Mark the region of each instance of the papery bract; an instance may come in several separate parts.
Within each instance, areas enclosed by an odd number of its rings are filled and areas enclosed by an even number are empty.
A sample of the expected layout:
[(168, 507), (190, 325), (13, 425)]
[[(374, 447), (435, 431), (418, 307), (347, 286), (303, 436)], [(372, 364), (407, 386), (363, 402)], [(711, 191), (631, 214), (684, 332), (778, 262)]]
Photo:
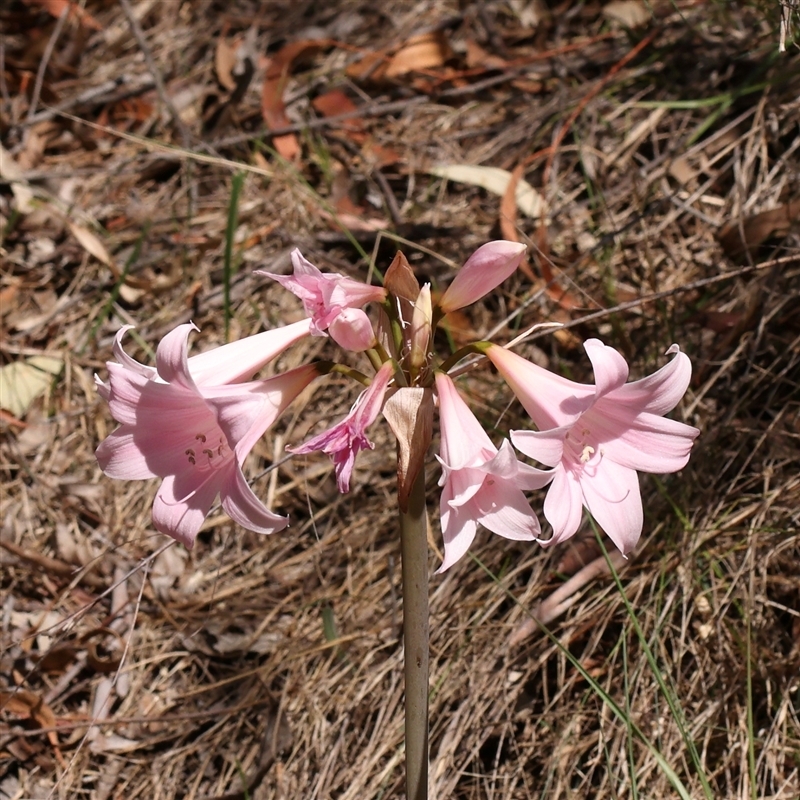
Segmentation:
[(311, 318), (311, 334), (321, 336), (345, 308), (360, 308), (372, 301), (382, 301), (387, 294), (384, 288), (369, 285), (335, 273), (324, 273), (302, 256), (297, 248), (290, 253), (294, 271), (291, 276), (280, 275), (257, 269), (256, 274), (262, 274), (276, 281), (297, 296), (302, 302), (307, 315)]
[(446, 571), (465, 554), (475, 537), (478, 523), (506, 538), (516, 540), (535, 540), (541, 532), (538, 520), (522, 491), (541, 488), (551, 480), (552, 472), (539, 470), (518, 461), (509, 441), (504, 440), (499, 450), (493, 444), (477, 419), (459, 394), (452, 380), (442, 372), (435, 375), (439, 404), (441, 439), (441, 454), (438, 458), (442, 466), (440, 509), (445, 551), (443, 563), (437, 572)]
[(334, 426), (299, 446), (288, 448), (293, 454), (303, 454), (320, 451), (329, 455), (334, 463), (339, 491), (345, 494), (348, 490), (356, 456), (361, 450), (374, 448), (374, 444), (366, 437), (366, 430), (376, 419), (380, 413), (386, 391), (393, 374), (393, 365), (388, 361), (378, 371), (369, 387), (359, 396), (348, 415)]
[[(271, 512), (254, 496), (240, 468), (253, 446), (295, 397), (320, 373), (310, 364), (266, 380), (215, 385), (215, 378), (237, 376), (255, 366), (255, 357), (246, 368), (244, 360), (234, 367), (218, 355), (204, 354), (200, 362), (187, 359), (188, 335), (196, 327), (185, 323), (171, 332), (158, 344), (156, 369), (139, 364), (123, 352), (118, 338), (114, 350), (121, 363), (108, 362), (109, 379), (107, 385), (98, 380), (98, 390), (108, 402), (112, 416), (122, 425), (102, 442), (95, 453), (102, 469), (109, 477), (132, 480), (159, 477), (163, 479), (153, 505), (154, 527), (191, 548), (198, 532), (217, 495), (229, 516), (242, 526), (259, 533), (271, 533), (286, 527), (289, 519)], [(197, 381), (191, 367), (199, 364)], [(244, 355), (242, 347), (233, 349)]]
[(521, 262), (526, 246), (522, 244), (505, 240), (496, 240), (484, 244), (472, 254), (461, 268), (439, 302), (440, 309), (445, 313), (470, 305), (494, 289), (514, 272)]
[(642, 533), (643, 513), (637, 471), (667, 473), (680, 470), (688, 460), (698, 429), (662, 416), (675, 407), (687, 389), (691, 375), (691, 362), (674, 344), (667, 352), (676, 356), (653, 375), (626, 385), (629, 367), (619, 352), (592, 338), (584, 343), (595, 373), (596, 385), (579, 384), (554, 374), (499, 346), (490, 345), (485, 352), (514, 392), (540, 431), (511, 431), (512, 442), (521, 452), (556, 470), (544, 504), (544, 515), (554, 529), (548, 544), (564, 541), (578, 530), (584, 505), (624, 555), (631, 551)]

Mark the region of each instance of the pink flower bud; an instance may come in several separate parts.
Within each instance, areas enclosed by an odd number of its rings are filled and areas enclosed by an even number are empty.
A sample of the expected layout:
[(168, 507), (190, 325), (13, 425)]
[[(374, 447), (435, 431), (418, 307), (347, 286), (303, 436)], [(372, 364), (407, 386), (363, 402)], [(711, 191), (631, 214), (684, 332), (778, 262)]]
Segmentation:
[(439, 304), (442, 311), (448, 313), (473, 303), (494, 289), (514, 272), (521, 262), (526, 246), (522, 244), (504, 240), (496, 240), (483, 245), (474, 252), (463, 266), (443, 296)]
[(335, 342), (344, 349), (354, 352), (360, 352), (375, 346), (376, 338), (370, 321), (363, 309), (347, 308), (340, 311), (328, 328), (328, 332)]

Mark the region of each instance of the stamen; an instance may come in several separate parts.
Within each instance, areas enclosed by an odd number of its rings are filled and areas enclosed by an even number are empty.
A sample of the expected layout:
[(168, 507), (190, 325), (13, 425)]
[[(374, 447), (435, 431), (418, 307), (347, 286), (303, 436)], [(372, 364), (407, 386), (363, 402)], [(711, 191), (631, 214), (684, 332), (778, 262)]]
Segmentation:
[(196, 439), (201, 441), (203, 443), (207, 442), (206, 441), (206, 436), (201, 433), (197, 433), (195, 437)]
[(583, 449), (580, 459), (581, 462), (586, 463), (590, 460), (592, 456), (595, 452), (595, 448), (588, 445), (586, 445)]

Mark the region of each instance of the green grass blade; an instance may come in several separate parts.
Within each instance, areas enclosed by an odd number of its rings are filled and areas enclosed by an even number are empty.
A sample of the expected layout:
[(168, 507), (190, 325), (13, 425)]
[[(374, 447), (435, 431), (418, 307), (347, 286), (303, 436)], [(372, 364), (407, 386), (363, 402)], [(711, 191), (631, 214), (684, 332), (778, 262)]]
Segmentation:
[(596, 694), (607, 706), (614, 715), (633, 732), (638, 739), (645, 745), (658, 764), (662, 771), (682, 800), (692, 800), (691, 794), (676, 773), (656, 747), (644, 733), (630, 718), (619, 705), (588, 672), (580, 663), (576, 657), (559, 641), (557, 637), (526, 608), (519, 602), (512, 592), (502, 585), (498, 577), (474, 555), (469, 554), (473, 561), (493, 580), (509, 599), (522, 609), (536, 624), (554, 646), (558, 648)]

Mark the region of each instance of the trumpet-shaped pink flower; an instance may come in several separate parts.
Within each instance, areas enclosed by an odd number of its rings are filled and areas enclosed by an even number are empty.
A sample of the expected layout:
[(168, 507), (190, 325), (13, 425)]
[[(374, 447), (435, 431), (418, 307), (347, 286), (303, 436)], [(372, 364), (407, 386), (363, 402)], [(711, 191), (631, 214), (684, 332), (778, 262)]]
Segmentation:
[(387, 388), (393, 374), (393, 364), (387, 361), (376, 374), (370, 386), (359, 396), (348, 415), (334, 426), (299, 446), (288, 448), (293, 454), (305, 454), (318, 451), (324, 452), (330, 456), (334, 464), (339, 491), (346, 494), (349, 490), (356, 455), (363, 449), (374, 449), (374, 445), (366, 436), (366, 430), (376, 419), (380, 413)]
[(520, 264), (526, 249), (524, 244), (503, 240), (496, 240), (484, 244), (471, 255), (462, 267), (440, 300), (439, 306), (443, 312), (447, 313), (473, 303), (494, 289), (514, 272)]
[(622, 553), (629, 553), (639, 539), (643, 525), (643, 513), (637, 471), (667, 473), (679, 470), (687, 463), (698, 429), (662, 416), (674, 408), (687, 389), (691, 375), (691, 363), (675, 344), (666, 352), (676, 357), (652, 375), (628, 384), (628, 365), (619, 352), (592, 338), (584, 345), (595, 372), (595, 386), (576, 383), (554, 374), (501, 347), (490, 345), (485, 352), (514, 392), (539, 429), (538, 431), (512, 431), (511, 440), (521, 452), (556, 470), (544, 504), (544, 515), (554, 529), (548, 545), (566, 540), (578, 530), (584, 505)]
[[(108, 362), (109, 379), (107, 385), (97, 379), (99, 393), (108, 401), (111, 414), (122, 425), (105, 439), (95, 452), (102, 470), (112, 478), (133, 480), (159, 477), (163, 479), (152, 506), (154, 527), (190, 548), (217, 495), (229, 516), (242, 526), (259, 533), (272, 533), (286, 527), (289, 520), (270, 511), (256, 498), (243, 475), (241, 465), (253, 446), (295, 397), (320, 373), (310, 364), (266, 380), (216, 385), (219, 378), (238, 380), (260, 361), (264, 353), (247, 361), (247, 347), (240, 342), (217, 349), (224, 352), (187, 359), (188, 335), (196, 327), (185, 323), (166, 335), (157, 348), (155, 369), (139, 364), (122, 351), (119, 334), (114, 350), (121, 363)], [(233, 352), (242, 357), (237, 365), (226, 363)], [(260, 352), (272, 346), (261, 339)]]
[(441, 372), (435, 376), (440, 412), (441, 456), (437, 457), (442, 466), (440, 509), (445, 551), (444, 560), (438, 572), (446, 571), (465, 554), (475, 537), (478, 523), (498, 534), (512, 540), (535, 540), (541, 532), (538, 520), (522, 491), (541, 488), (552, 479), (552, 472), (539, 470), (518, 461), (509, 442), (505, 439), (499, 450), (493, 444), (477, 419), (459, 394), (452, 380)]
[[(303, 257), (299, 250), (295, 248), (290, 255), (294, 270), (291, 276), (280, 275), (261, 270), (255, 271), (273, 279), (297, 296), (302, 302), (307, 315), (311, 318), (311, 334), (321, 336), (328, 330), (336, 342), (347, 348), (348, 336), (342, 327), (347, 324), (347, 319), (340, 321), (338, 326), (331, 326), (345, 309), (360, 309), (370, 301), (381, 301), (387, 296), (384, 288), (369, 285), (335, 273), (324, 273)], [(351, 320), (359, 328), (352, 334), (359, 342), (363, 337), (363, 319), (359, 315)]]

